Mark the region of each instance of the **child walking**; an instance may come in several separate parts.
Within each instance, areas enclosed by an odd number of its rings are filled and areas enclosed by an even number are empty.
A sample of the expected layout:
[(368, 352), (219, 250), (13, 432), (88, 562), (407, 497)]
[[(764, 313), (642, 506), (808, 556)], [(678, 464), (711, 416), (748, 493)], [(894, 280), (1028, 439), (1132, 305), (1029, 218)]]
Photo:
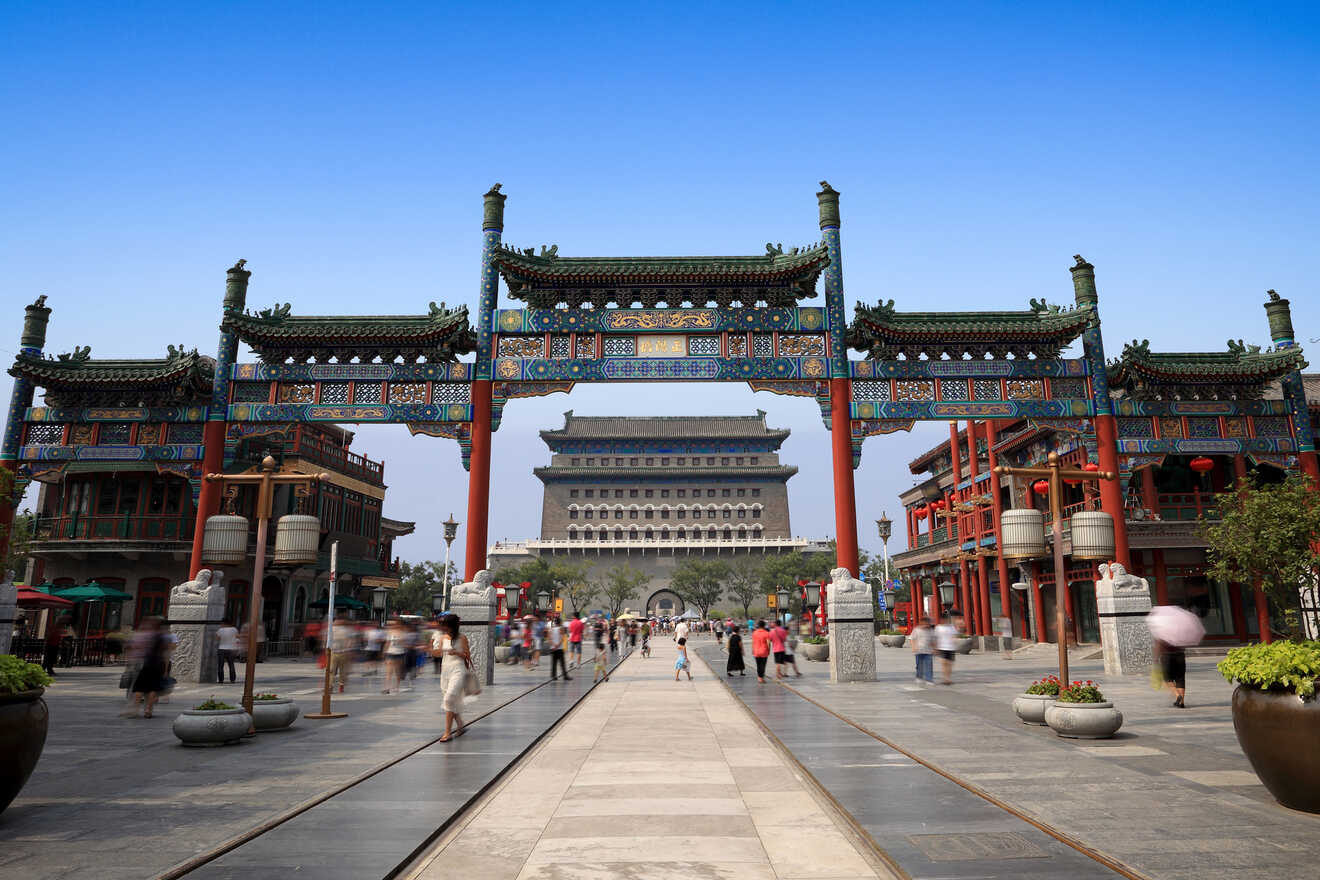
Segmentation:
[(607, 655), (604, 650), (604, 646), (602, 642), (598, 640), (595, 645), (594, 665), (593, 684), (601, 680), (608, 681), (607, 660)]
[(677, 640), (678, 656), (675, 662), (675, 681), (679, 681), (679, 676), (680, 672), (686, 671), (688, 680), (691, 681), (690, 664), (686, 644), (686, 638), (681, 638)]

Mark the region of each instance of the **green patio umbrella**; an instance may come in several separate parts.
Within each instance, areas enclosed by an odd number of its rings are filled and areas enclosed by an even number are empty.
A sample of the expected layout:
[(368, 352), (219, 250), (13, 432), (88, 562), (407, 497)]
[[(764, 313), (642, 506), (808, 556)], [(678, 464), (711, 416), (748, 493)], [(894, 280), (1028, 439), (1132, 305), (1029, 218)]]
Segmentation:
[(52, 595), (75, 602), (93, 602), (97, 601), (118, 602), (131, 600), (134, 596), (119, 590), (105, 586), (94, 581), (84, 585), (71, 587), (55, 591)]
[[(349, 609), (358, 610), (371, 608), (367, 603), (366, 603), (351, 597), (337, 594), (335, 598), (335, 605), (336, 609)], [(324, 598), (307, 604), (309, 608), (315, 608), (324, 609), (328, 607), (328, 601)]]

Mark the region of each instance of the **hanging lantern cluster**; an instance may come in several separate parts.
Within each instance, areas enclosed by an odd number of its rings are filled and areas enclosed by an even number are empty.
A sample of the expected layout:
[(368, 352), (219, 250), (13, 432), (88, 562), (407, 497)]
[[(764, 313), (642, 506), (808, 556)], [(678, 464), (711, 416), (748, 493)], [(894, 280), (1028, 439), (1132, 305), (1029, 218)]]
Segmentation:
[(1034, 492), (1039, 495), (1047, 496), (1049, 491), (1049, 481), (1043, 478), (1034, 482), (1031, 487)]
[(925, 520), (929, 514), (929, 510), (927, 506), (922, 506), (915, 509), (916, 516), (920, 520)]
[(1194, 471), (1200, 474), (1209, 473), (1214, 467), (1214, 463), (1212, 459), (1204, 456), (1199, 456), (1189, 461), (1189, 467)]

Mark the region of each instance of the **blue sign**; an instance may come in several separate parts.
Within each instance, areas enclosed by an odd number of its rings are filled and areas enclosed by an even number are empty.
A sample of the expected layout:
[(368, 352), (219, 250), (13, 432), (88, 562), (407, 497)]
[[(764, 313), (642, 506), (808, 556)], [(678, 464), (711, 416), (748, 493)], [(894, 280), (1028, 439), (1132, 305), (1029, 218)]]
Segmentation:
[(878, 591), (877, 595), (879, 611), (883, 612), (887, 611), (886, 599), (884, 591)]

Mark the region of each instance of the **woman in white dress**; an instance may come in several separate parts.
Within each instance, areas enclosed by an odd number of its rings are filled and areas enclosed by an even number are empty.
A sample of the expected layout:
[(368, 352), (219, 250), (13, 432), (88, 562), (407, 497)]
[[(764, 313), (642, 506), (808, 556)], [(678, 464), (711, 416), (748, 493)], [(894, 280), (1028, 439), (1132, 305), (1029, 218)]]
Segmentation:
[(442, 665), (441, 685), (443, 693), (442, 705), (445, 711), (445, 731), (439, 742), (446, 742), (465, 733), (465, 726), (461, 716), (464, 698), (464, 676), (471, 663), (468, 639), (460, 633), (460, 620), (456, 615), (448, 614), (440, 622), (442, 636), (441, 649), (446, 660)]

